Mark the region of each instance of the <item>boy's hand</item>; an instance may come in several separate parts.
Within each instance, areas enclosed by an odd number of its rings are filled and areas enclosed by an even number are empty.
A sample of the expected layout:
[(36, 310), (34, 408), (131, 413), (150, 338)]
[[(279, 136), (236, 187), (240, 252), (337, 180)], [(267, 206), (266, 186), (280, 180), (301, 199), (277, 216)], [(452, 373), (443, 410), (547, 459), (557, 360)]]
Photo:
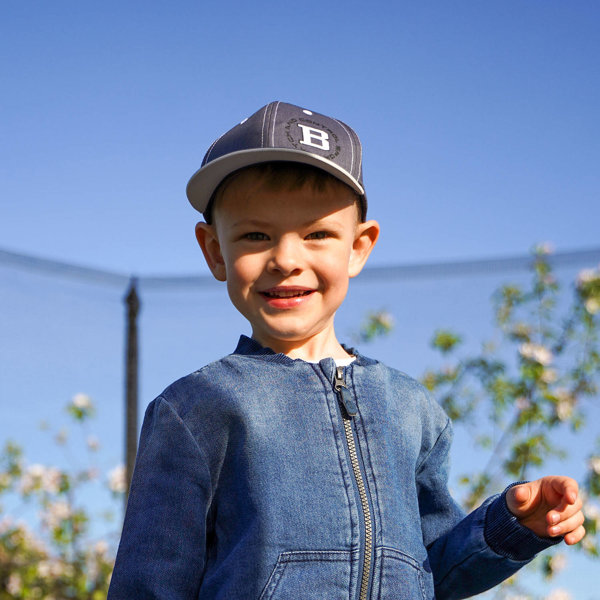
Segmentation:
[(527, 527), (540, 537), (552, 537), (563, 536), (566, 543), (570, 545), (578, 543), (586, 535), (583, 527), (584, 517), (581, 510), (582, 502), (579, 495), (577, 482), (569, 477), (555, 476), (548, 476), (535, 481), (515, 486), (509, 489), (506, 496), (508, 508), (518, 519), (521, 524)]

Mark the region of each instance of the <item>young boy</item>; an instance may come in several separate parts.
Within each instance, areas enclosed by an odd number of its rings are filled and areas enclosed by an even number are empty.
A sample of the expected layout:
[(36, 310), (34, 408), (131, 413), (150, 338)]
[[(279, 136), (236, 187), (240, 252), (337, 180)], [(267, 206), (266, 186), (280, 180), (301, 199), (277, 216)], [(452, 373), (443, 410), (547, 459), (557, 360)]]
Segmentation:
[(509, 487), (466, 517), (448, 494), (447, 469), (451, 421), (415, 380), (340, 344), (334, 330), (334, 317), (347, 292), (348, 280), (360, 273), (379, 235), (379, 224), (366, 218), (367, 203), (362, 183), (360, 141), (345, 123), (289, 104), (270, 103), (217, 140), (207, 152), (201, 169), (190, 179), (187, 192), (192, 205), (204, 214), (205, 222), (196, 225), (197, 238), (213, 276), (226, 283), (230, 299), (251, 324), (252, 338), (242, 336), (234, 353), (172, 384), (147, 409), (109, 599), (396, 600), (468, 597), (499, 583), (533, 558), (536, 553), (562, 540), (575, 544), (585, 535), (577, 482), (565, 477), (550, 477)]

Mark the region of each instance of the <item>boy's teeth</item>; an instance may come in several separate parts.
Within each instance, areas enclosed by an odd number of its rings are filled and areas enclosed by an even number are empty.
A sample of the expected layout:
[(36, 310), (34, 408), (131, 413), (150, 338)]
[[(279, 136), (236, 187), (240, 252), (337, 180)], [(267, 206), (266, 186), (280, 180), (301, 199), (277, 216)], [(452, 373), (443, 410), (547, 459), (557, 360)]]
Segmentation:
[(276, 297), (285, 298), (304, 295), (310, 292), (306, 291), (287, 291), (280, 290), (276, 291), (267, 292), (267, 295), (271, 297)]

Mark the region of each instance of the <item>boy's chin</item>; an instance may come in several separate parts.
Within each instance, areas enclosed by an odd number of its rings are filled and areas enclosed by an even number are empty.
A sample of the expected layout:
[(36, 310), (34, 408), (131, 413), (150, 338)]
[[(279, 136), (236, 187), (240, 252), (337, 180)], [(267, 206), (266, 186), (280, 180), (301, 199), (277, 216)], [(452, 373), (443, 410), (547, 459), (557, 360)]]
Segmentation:
[(299, 335), (295, 335), (291, 332), (283, 334), (266, 334), (262, 332), (257, 333), (253, 331), (252, 338), (262, 345), (275, 349), (275, 346), (280, 347), (288, 347), (291, 345), (300, 345), (306, 342), (306, 337)]

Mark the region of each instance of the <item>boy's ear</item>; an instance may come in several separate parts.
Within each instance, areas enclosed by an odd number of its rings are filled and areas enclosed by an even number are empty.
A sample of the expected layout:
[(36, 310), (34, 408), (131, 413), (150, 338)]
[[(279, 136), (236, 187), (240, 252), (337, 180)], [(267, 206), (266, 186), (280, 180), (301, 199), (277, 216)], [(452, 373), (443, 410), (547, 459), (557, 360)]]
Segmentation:
[(196, 226), (195, 230), (196, 238), (202, 250), (207, 264), (215, 278), (220, 281), (226, 281), (226, 272), (224, 260), (222, 256), (218, 237), (214, 226), (199, 221)]
[(379, 236), (380, 230), (379, 224), (375, 220), (371, 220), (361, 223), (357, 226), (348, 268), (349, 277), (355, 277), (360, 273), (370, 254)]

